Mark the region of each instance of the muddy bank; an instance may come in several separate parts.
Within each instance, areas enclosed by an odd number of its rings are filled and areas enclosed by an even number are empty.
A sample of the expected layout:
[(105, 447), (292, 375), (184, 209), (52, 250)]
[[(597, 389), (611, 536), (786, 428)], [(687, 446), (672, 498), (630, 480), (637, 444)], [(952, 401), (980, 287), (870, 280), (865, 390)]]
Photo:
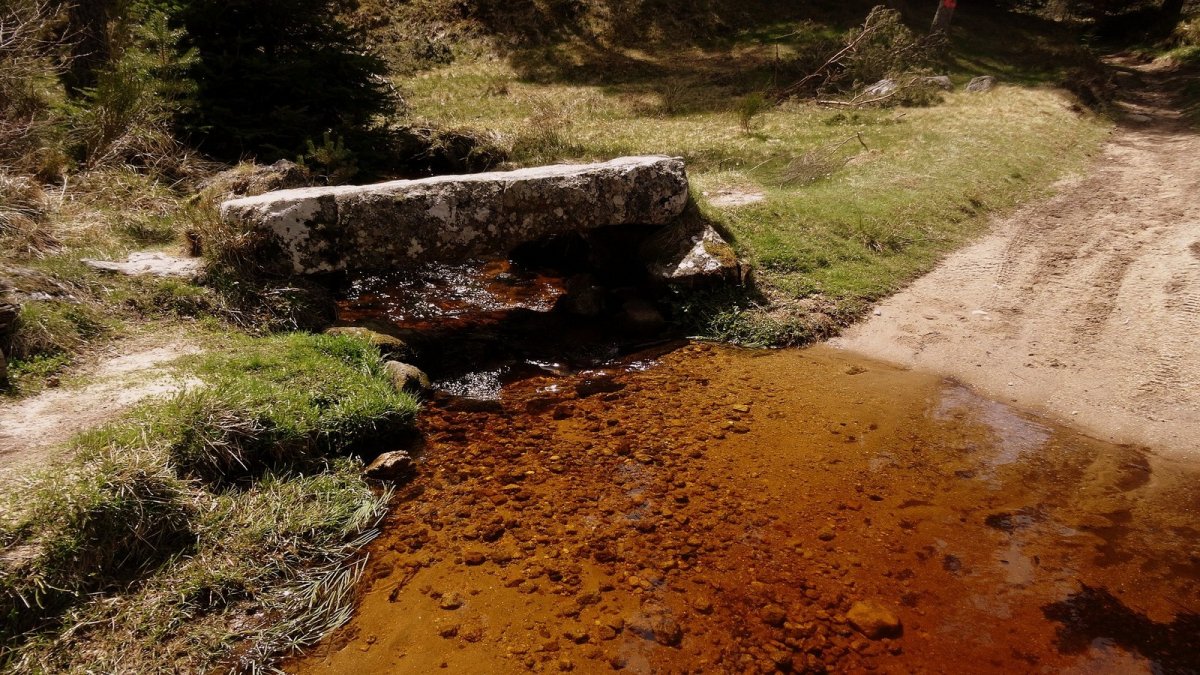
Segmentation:
[(536, 375), (506, 382), (494, 407), (469, 412), (443, 398), (425, 413), (419, 474), (399, 492), (383, 535), (372, 547), (355, 619), (308, 655), (286, 665), (289, 672), (655, 672), (881, 671), (886, 672), (1188, 672), (1200, 666), (1195, 639), (1200, 600), (1200, 540), (1193, 521), (1200, 499), (1195, 467), (1169, 462), (1132, 447), (1112, 446), (1020, 413), (936, 376), (911, 373), (821, 348), (800, 352), (749, 353), (694, 345), (604, 371)]

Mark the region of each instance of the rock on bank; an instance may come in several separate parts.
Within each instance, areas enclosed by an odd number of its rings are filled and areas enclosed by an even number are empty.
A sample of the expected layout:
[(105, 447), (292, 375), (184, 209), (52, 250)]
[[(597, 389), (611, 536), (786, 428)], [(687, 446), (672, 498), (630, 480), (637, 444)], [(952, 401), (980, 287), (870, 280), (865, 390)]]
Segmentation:
[(379, 270), (429, 261), (448, 262), (483, 256), (504, 255), (522, 243), (553, 235), (614, 225), (665, 225), (680, 216), (688, 203), (688, 182), (682, 159), (662, 156), (624, 157), (597, 164), (549, 166), (510, 171), (396, 181), (372, 185), (292, 189), (228, 201), (221, 206), (221, 218), (231, 226), (258, 232), (280, 250), (294, 273), (306, 274), (352, 270)]

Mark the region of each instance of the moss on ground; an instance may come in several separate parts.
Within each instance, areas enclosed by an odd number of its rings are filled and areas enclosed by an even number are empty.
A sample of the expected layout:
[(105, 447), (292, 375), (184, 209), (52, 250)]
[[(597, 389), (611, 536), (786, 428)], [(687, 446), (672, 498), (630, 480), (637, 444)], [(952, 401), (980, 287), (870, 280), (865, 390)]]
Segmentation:
[(350, 558), (368, 540), (388, 498), (365, 485), (351, 450), (384, 442), (413, 423), (416, 399), (393, 389), (376, 348), (352, 337), (294, 334), (267, 338), (218, 338), (213, 350), (177, 366), (198, 384), (173, 398), (149, 403), (113, 425), (81, 435), (75, 442), (75, 458), (8, 490), (0, 515), (0, 540), (6, 551), (0, 562), (0, 665), (18, 672), (144, 672), (164, 670), (201, 671), (265, 664), (280, 653), (314, 640), (344, 618), (357, 569)]

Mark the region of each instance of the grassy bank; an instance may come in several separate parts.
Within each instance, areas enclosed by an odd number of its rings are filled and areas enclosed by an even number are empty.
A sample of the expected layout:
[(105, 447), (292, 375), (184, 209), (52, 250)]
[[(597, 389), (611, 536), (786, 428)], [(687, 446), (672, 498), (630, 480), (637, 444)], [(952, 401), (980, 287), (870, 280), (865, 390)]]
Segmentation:
[(210, 352), (183, 362), (180, 374), (197, 380), (193, 387), (172, 399), (148, 404), (108, 427), (83, 434), (75, 443), (75, 458), (8, 490), (0, 514), (0, 539), (6, 551), (0, 559), (0, 665), (17, 672), (100, 672), (200, 671), (249, 668), (320, 636), (349, 612), (350, 590), (359, 570), (349, 559), (371, 536), (388, 497), (366, 487), (352, 449), (408, 427), (417, 409), (413, 397), (395, 392), (375, 348), (349, 337), (290, 335), (268, 338), (219, 338)]
[[(1083, 108), (1055, 83), (1090, 62), (1068, 35), (1045, 35), (1047, 24), (996, 25), (996, 17), (978, 17), (960, 29), (978, 38), (958, 44), (930, 72), (950, 74), (957, 91), (925, 98), (921, 107), (864, 107), (796, 101), (771, 105), (766, 93), (804, 72), (802, 57), (837, 34), (833, 27), (804, 23), (765, 26), (720, 43), (682, 48), (613, 48), (601, 51), (571, 41), (499, 54), (483, 48), (463, 49), (454, 63), (398, 80), (414, 113), (440, 125), (486, 130), (520, 164), (599, 159), (628, 154), (660, 153), (685, 157), (701, 210), (734, 237), (741, 254), (757, 266), (758, 292), (689, 303), (699, 328), (717, 337), (761, 344), (799, 343), (818, 337), (853, 319), (872, 301), (898, 289), (986, 226), (988, 216), (1045, 190), (1056, 178), (1078, 167), (1105, 135), (1109, 123)], [(961, 88), (974, 74), (997, 74), (1002, 86), (987, 94), (965, 94)], [(721, 207), (719, 196), (732, 193), (761, 196), (761, 202)]]

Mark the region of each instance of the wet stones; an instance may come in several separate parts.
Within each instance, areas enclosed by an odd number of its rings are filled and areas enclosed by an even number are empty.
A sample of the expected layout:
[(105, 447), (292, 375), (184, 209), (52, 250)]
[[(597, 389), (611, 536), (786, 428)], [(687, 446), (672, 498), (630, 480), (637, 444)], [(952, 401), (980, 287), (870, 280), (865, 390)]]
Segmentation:
[(902, 633), (902, 626), (900, 621), (892, 611), (877, 602), (871, 601), (860, 601), (854, 603), (845, 616), (853, 627), (867, 637), (874, 640), (897, 637)]
[(387, 374), (391, 380), (393, 385), (397, 390), (412, 393), (421, 393), (427, 391), (431, 388), (431, 382), (428, 376), (421, 370), (415, 366), (397, 361), (388, 361), (384, 365)]
[(413, 461), (410, 455), (404, 451), (394, 451), (381, 454), (364, 470), (364, 475), (372, 479), (396, 482), (410, 478), (415, 470)]
[(613, 375), (599, 375), (597, 376), (588, 378), (576, 384), (575, 389), (576, 395), (580, 398), (585, 398), (599, 394), (619, 392), (627, 386)]
[(439, 600), (439, 608), (444, 610), (451, 611), (461, 608), (465, 604), (465, 600), (458, 592), (450, 592), (442, 595)]
[(653, 641), (661, 645), (669, 647), (676, 647), (681, 644), (683, 637), (683, 632), (681, 627), (665, 608), (650, 607), (629, 617), (625, 622), (626, 630), (644, 639)]
[(787, 613), (783, 608), (775, 604), (769, 604), (760, 610), (759, 615), (763, 622), (770, 626), (777, 627), (781, 627), (787, 619)]

